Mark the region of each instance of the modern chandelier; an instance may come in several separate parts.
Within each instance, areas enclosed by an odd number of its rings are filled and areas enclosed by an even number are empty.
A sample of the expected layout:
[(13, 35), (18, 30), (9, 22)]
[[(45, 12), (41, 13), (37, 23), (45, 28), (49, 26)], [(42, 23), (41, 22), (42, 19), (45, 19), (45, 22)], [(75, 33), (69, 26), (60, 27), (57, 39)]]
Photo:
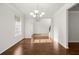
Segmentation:
[(30, 15), (35, 19), (37, 20), (35, 21), (39, 21), (41, 17), (45, 15), (45, 12), (42, 12), (38, 10), (34, 10), (33, 12), (30, 12)]

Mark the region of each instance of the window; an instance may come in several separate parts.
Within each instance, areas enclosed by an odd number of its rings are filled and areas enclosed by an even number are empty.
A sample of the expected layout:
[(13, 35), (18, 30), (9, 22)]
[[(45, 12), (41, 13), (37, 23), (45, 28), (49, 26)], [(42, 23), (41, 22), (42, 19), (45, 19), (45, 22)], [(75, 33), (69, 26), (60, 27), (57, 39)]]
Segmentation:
[(19, 16), (15, 16), (15, 36), (22, 34), (21, 33), (21, 21)]

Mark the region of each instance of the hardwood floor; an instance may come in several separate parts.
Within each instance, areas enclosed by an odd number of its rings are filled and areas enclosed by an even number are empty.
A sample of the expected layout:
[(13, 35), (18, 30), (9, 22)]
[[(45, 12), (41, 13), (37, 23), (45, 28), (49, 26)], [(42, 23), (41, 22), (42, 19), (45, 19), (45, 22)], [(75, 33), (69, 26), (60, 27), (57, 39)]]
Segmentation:
[[(1, 55), (64, 55), (75, 54), (79, 54), (79, 48), (78, 50), (79, 46), (79, 44), (76, 44), (76, 48), (75, 45), (73, 43), (69, 43), (69, 45), (70, 49), (66, 49), (59, 44), (58, 45), (58, 41), (57, 43), (54, 39), (49, 39), (49, 37), (44, 38), (46, 37), (43, 38), (43, 37), (39, 39), (39, 37), (35, 37), (31, 39), (27, 38), (29, 39), (24, 39), (16, 44), (12, 47), (2, 53)], [(77, 47), (77, 46), (78, 46), (78, 47)]]
[(69, 54), (74, 55), (79, 55), (79, 42), (69, 42), (69, 49), (68, 50)]

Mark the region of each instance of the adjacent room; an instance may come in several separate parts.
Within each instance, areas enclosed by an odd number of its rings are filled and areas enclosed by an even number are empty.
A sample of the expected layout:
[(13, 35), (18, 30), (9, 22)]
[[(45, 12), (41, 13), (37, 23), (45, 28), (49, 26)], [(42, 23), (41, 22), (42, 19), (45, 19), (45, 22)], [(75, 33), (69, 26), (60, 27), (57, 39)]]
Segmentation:
[[(79, 22), (78, 24), (79, 20), (79, 4), (77, 4), (75, 5), (68, 10), (68, 47), (71, 49), (69, 50), (71, 54), (75, 54), (74, 52), (75, 50), (76, 54), (78, 54), (79, 54), (79, 53), (76, 53), (79, 51), (78, 49), (79, 47), (79, 35), (78, 37), (79, 33)], [(72, 52), (71, 53), (71, 51), (72, 51)]]

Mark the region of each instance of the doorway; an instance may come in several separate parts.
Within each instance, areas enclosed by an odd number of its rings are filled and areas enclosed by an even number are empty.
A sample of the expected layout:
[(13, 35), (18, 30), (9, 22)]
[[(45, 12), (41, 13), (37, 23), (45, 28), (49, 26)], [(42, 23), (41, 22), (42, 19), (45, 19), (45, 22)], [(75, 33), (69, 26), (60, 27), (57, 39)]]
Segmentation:
[(79, 44), (79, 4), (77, 4), (75, 5), (69, 9), (68, 10), (68, 45), (69, 49), (73, 51), (72, 54), (74, 51), (78, 51), (79, 46), (78, 48)]
[(51, 18), (43, 18), (39, 19), (39, 21), (35, 20), (34, 19), (33, 26), (33, 34), (32, 36), (35, 40), (35, 38), (39, 39), (37, 38), (49, 39), (50, 35), (51, 25)]

